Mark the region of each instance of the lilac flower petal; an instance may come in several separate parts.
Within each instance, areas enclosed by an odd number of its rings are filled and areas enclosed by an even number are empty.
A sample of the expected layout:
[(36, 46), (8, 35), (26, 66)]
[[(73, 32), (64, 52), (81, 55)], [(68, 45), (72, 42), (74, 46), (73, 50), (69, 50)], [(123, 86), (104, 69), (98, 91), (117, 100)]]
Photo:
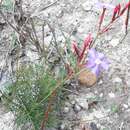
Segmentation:
[(100, 73), (100, 66), (98, 65), (91, 69), (91, 70), (94, 74), (98, 77)]
[(88, 61), (86, 65), (86, 67), (92, 71), (96, 76), (100, 76), (99, 75), (102, 70), (108, 70), (109, 66), (109, 61), (105, 58), (104, 54), (101, 53), (96, 51), (95, 49), (91, 49), (89, 52), (89, 56)]
[(109, 69), (109, 63), (107, 61), (103, 61), (101, 64), (102, 69), (107, 70)]
[(103, 59), (104, 58), (104, 54), (99, 52), (99, 53), (96, 54), (99, 56), (96, 56), (100, 59)]
[(93, 59), (92, 59), (88, 60), (88, 61), (86, 65), (87, 68), (92, 68), (96, 65), (94, 61), (93, 63)]
[(114, 5), (106, 3), (97, 2), (96, 5), (98, 8), (103, 8), (110, 9), (114, 9), (116, 7)]
[(90, 49), (88, 54), (89, 56), (89, 58), (91, 58), (95, 59), (96, 57), (96, 50), (92, 48), (93, 49)]

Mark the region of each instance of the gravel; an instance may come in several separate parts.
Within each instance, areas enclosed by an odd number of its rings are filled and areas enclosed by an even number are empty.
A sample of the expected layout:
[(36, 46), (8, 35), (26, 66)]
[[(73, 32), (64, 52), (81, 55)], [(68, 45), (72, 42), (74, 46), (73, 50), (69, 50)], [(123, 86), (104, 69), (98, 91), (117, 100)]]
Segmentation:
[[(95, 127), (91, 130), (97, 130), (96, 126), (98, 125), (101, 130), (109, 130), (107, 129), (115, 130), (120, 128), (122, 123), (124, 130), (129, 130), (130, 126), (130, 113), (129, 109), (130, 105), (130, 69), (130, 32), (122, 42), (120, 42), (123, 36), (123, 25), (124, 19), (122, 18), (115, 24), (111, 31), (108, 32), (98, 39), (95, 44), (96, 48), (107, 56), (110, 62), (110, 67), (108, 72), (103, 72), (99, 80), (94, 86), (90, 88), (86, 88), (78, 85), (79, 90), (77, 95), (73, 93), (70, 93), (66, 102), (72, 105), (61, 107), (64, 114), (62, 118), (61, 123), (59, 130), (81, 130), (81, 125), (86, 125), (88, 122), (88, 126)], [(43, 8), (55, 0), (24, 0), (24, 9), (27, 14), (31, 12), (31, 17), (36, 16), (42, 20), (46, 19), (50, 21), (50, 22), (56, 30), (56, 34), (58, 41), (63, 42), (64, 40), (61, 34), (59, 27), (61, 28), (66, 36), (68, 36), (72, 33), (71, 40), (82, 40), (91, 32), (95, 37), (97, 30), (97, 26), (101, 10), (95, 6), (96, 1), (94, 0), (59, 0), (58, 3), (45, 10), (41, 10)], [(9, 112), (3, 112), (2, 106), (0, 109), (0, 130), (14, 130), (13, 123), (14, 116)], [(5, 57), (5, 53), (1, 50), (5, 50), (8, 48), (6, 42), (7, 44), (10, 40), (9, 36), (6, 32), (12, 33), (8, 25), (2, 30), (0, 39), (1, 43), (0, 51), (1, 55), (0, 57), (1, 61), (3, 61), (0, 65), (2, 67)], [(51, 39), (50, 33), (47, 27), (45, 29), (46, 33), (45, 42), (49, 43)], [(33, 53), (28, 52), (28, 56), (30, 59), (32, 61), (38, 57)], [(105, 25), (111, 17), (112, 12), (109, 9), (108, 15), (104, 23)], [(125, 3), (121, 0), (113, 0), (113, 4), (115, 5), (120, 2)], [(5, 83), (5, 79), (3, 79), (0, 84), (0, 88), (4, 88), (3, 87)], [(119, 108), (123, 105), (124, 109), (122, 112)], [(101, 0), (106, 2), (110, 2), (112, 0)], [(116, 107), (120, 111), (114, 111)], [(77, 84), (73, 83), (73, 86), (77, 86)], [(91, 102), (91, 107), (89, 106), (89, 102)], [(41, 37), (39, 34), (39, 40)], [(71, 85), (67, 87), (72, 87)], [(77, 125), (74, 124), (77, 123)]]

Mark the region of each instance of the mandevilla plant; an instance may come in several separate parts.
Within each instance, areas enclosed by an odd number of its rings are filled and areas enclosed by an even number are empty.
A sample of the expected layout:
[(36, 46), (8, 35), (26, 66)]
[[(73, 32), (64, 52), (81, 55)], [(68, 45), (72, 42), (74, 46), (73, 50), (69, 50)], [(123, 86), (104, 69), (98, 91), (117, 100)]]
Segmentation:
[[(104, 54), (96, 50), (93, 46), (97, 38), (106, 32), (110, 30), (113, 23), (117, 21), (117, 19), (121, 17), (126, 11), (127, 13), (125, 20), (125, 29), (126, 35), (128, 32), (129, 13), (130, 9), (130, 0), (122, 9), (121, 4), (114, 6), (110, 4), (102, 3), (97, 3), (98, 7), (102, 8), (102, 12), (100, 17), (99, 22), (96, 38), (93, 38), (91, 33), (84, 39), (82, 47), (78, 46), (77, 41), (72, 42), (72, 48), (68, 47), (69, 51), (67, 50), (71, 55), (67, 57), (64, 53), (65, 51), (59, 49), (56, 38), (55, 31), (49, 26), (52, 32), (53, 36), (52, 41), (54, 40), (54, 47), (59, 55), (58, 60), (64, 62), (64, 65), (60, 64), (61, 70), (60, 69), (57, 77), (54, 73), (55, 70), (52, 70), (52, 64), (46, 63), (50, 54), (49, 50), (43, 49), (46, 53), (44, 65), (43, 64), (39, 67), (31, 65), (26, 65), (18, 70), (14, 76), (14, 80), (11, 85), (8, 86), (3, 94), (3, 98), (5, 103), (9, 109), (15, 114), (15, 120), (19, 128), (24, 127), (24, 130), (28, 128), (25, 127), (29, 125), (28, 129), (35, 130), (39, 130), (39, 129), (43, 130), (48, 127), (50, 128), (53, 124), (57, 122), (57, 114), (59, 109), (61, 105), (61, 97), (64, 98), (63, 94), (64, 84), (69, 80), (74, 77), (78, 77), (79, 83), (80, 83), (86, 86), (93, 86), (96, 82), (100, 75), (103, 70), (109, 70), (109, 62), (107, 58), (106, 58)], [(113, 10), (113, 14), (108, 24), (102, 27), (107, 9)], [(68, 60), (64, 61), (64, 56)], [(2, 12), (2, 16), (4, 16)], [(44, 33), (44, 27), (43, 30)]]

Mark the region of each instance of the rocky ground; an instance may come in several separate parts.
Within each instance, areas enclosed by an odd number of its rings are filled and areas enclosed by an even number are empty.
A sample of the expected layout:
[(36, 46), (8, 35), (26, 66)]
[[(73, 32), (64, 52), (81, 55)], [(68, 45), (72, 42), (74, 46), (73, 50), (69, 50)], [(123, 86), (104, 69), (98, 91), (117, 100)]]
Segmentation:
[[(130, 126), (130, 77), (130, 32), (123, 41), (121, 41), (124, 35), (124, 28), (123, 24), (124, 20), (124, 16), (117, 21), (114, 25), (112, 30), (106, 33), (96, 41), (95, 47), (100, 51), (104, 53), (110, 61), (110, 67), (108, 72), (104, 72), (95, 85), (91, 88), (87, 88), (80, 86), (74, 82), (69, 84), (74, 90), (77, 94), (71, 92), (68, 97), (68, 99), (62, 109), (60, 115), (62, 120), (58, 127), (53, 130), (113, 130), (129, 130)], [(31, 14), (30, 18), (31, 17), (37, 17), (41, 21), (45, 19), (49, 20), (56, 29), (56, 33), (58, 41), (64, 41), (64, 38), (60, 31), (62, 30), (66, 36), (71, 35), (71, 40), (77, 40), (84, 39), (90, 32), (94, 36), (96, 35), (98, 22), (101, 9), (96, 6), (96, 0), (58, 0), (56, 3), (45, 10), (42, 9), (57, 0), (24, 0), (24, 10), (27, 14)], [(6, 53), (9, 48), (8, 43), (12, 40), (9, 33), (13, 34), (12, 33), (12, 29), (3, 21), (5, 20), (0, 20), (0, 22), (6, 24), (0, 28), (0, 52), (1, 54), (0, 59), (1, 61), (0, 66), (2, 70), (7, 61), (6, 58)], [(0, 130), (14, 130), (12, 123), (13, 117), (10, 112), (6, 113), (4, 109), (1, 105), (0, 110)], [(123, 5), (128, 0), (104, 0), (104, 2), (109, 3), (111, 2), (114, 6), (121, 1)], [(45, 42), (49, 43), (51, 39), (50, 33), (47, 27), (45, 29), (46, 33)], [(105, 21), (104, 25), (109, 21), (112, 13), (112, 9), (109, 9)], [(29, 60), (34, 60), (37, 56), (28, 53)], [(0, 85), (2, 89), (6, 80), (2, 78)], [(40, 30), (37, 26), (37, 31), (40, 36)], [(8, 60), (8, 67), (10, 63)], [(11, 69), (12, 68), (8, 68), (10, 72)], [(8, 73), (6, 72), (2, 77)], [(78, 86), (78, 90), (76, 89)]]

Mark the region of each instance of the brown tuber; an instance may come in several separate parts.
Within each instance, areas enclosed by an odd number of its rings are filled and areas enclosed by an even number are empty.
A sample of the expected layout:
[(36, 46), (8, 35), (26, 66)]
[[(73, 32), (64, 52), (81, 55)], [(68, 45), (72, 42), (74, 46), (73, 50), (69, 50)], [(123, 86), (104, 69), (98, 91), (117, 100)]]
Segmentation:
[(80, 84), (86, 86), (86, 87), (90, 87), (94, 85), (96, 83), (97, 79), (96, 75), (86, 68), (84, 69), (82, 69), (78, 76), (78, 80)]

